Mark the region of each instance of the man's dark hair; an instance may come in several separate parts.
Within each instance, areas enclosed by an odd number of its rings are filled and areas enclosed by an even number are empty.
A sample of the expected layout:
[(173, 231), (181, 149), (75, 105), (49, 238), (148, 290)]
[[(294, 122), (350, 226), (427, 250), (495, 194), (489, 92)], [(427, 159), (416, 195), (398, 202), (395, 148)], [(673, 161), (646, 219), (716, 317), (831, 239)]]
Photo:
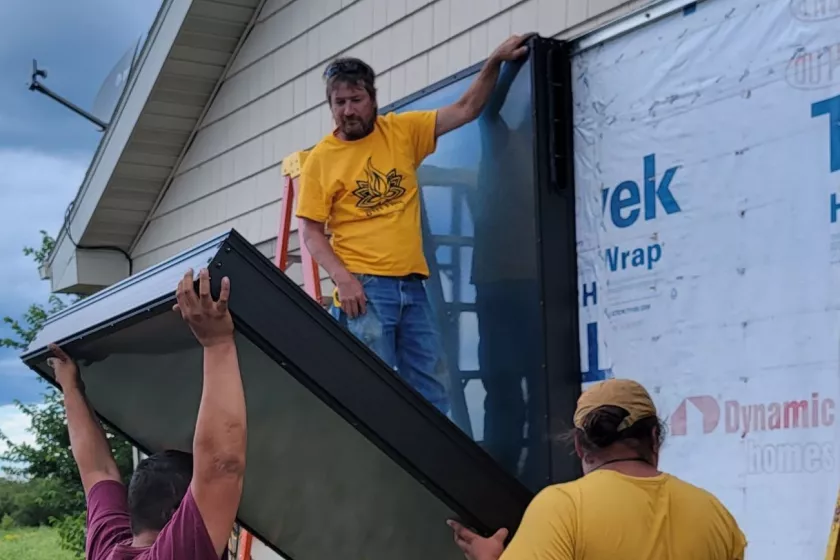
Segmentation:
[(584, 420), (582, 428), (575, 428), (581, 447), (587, 452), (597, 452), (613, 444), (621, 442), (629, 445), (645, 455), (650, 454), (664, 442), (665, 432), (665, 426), (657, 417), (653, 416), (641, 419), (628, 428), (619, 430), (620, 423), (629, 415), (628, 410), (615, 406), (602, 406), (589, 413)]
[(128, 492), (128, 502), (132, 533), (136, 535), (148, 531), (161, 531), (171, 518), (179, 506), (186, 493), (192, 478), (193, 466), (192, 454), (174, 450), (168, 450), (148, 457), (139, 463), (130, 481)]
[(331, 102), (331, 94), (334, 88), (337, 83), (343, 83), (364, 88), (368, 93), (373, 101), (376, 102), (375, 73), (368, 64), (357, 58), (347, 57), (342, 57), (332, 61), (324, 70), (323, 77), (326, 83), (326, 95), (328, 102)]

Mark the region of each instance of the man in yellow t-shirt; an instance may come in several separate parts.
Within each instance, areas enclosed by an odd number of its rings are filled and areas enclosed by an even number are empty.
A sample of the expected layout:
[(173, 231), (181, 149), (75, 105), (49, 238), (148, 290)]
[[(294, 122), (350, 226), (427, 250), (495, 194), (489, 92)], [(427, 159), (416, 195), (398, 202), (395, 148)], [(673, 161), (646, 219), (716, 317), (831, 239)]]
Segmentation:
[(547, 487), (539, 493), (528, 507), (517, 533), (505, 550), (506, 529), (500, 529), (492, 538), (482, 538), (453, 521), (448, 522), (455, 532), (455, 540), (469, 560), (743, 560), (747, 541), (730, 512), (709, 492), (656, 469), (664, 431), (649, 393), (635, 381), (612, 379), (593, 386), (580, 397), (574, 419), (573, 439), (576, 451), (582, 461), (584, 476), (576, 481)]
[[(423, 251), (420, 212), (420, 194), (415, 171), (426, 157), (435, 150), (437, 138), (478, 118), (495, 85), (502, 62), (520, 58), (525, 54), (524, 37), (513, 36), (500, 45), (490, 56), (471, 86), (456, 103), (439, 109), (378, 116), (374, 71), (364, 61), (350, 58), (337, 59), (325, 69), (326, 95), (337, 128), (314, 147), (307, 157), (301, 173), (297, 211), (302, 239), (315, 260), (325, 269), (335, 283), (337, 294), (331, 312), (415, 389), (446, 415), (450, 407), (437, 325), (424, 286), (430, 272)], [(326, 238), (325, 226), (330, 228), (332, 240)]]

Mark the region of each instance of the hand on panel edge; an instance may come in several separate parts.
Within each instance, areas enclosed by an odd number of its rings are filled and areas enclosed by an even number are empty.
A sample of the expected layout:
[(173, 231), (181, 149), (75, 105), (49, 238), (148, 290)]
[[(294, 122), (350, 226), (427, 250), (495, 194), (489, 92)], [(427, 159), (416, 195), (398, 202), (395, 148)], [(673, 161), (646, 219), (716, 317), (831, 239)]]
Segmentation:
[(459, 522), (449, 519), (446, 524), (452, 529), (455, 542), (464, 554), (467, 560), (498, 560), (501, 556), (504, 550), (504, 544), (510, 531), (504, 528), (500, 529), (492, 536), (488, 538), (484, 538), (467, 528)]
[(197, 293), (194, 284), (192, 268), (187, 271), (179, 282), (176, 291), (177, 303), (173, 306), (173, 310), (178, 311), (189, 326), (195, 337), (203, 347), (208, 348), (222, 344), (233, 343), (234, 326), (228, 307), (230, 292), (230, 280), (226, 277), (222, 278), (219, 299), (214, 301), (210, 292), (210, 277), (208, 269), (204, 268), (199, 271), (199, 284)]
[(49, 343), (48, 348), (52, 353), (54, 357), (48, 358), (47, 363), (53, 370), (57, 382), (63, 391), (75, 389), (83, 389), (83, 385), (77, 363), (60, 347), (54, 343)]
[(513, 61), (521, 58), (526, 55), (529, 49), (525, 44), (529, 39), (537, 34), (532, 32), (521, 35), (516, 34), (503, 41), (491, 54), (489, 58), (499, 62)]

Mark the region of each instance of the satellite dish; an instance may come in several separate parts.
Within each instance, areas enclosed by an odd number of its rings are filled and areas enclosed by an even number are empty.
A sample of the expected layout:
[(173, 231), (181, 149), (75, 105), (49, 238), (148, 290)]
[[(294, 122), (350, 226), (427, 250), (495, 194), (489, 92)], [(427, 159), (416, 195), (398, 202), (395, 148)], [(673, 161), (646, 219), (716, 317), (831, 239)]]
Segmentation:
[(93, 104), (92, 114), (106, 122), (110, 122), (118, 102), (127, 84), (145, 37), (141, 35), (123, 55), (113, 67), (101, 85)]

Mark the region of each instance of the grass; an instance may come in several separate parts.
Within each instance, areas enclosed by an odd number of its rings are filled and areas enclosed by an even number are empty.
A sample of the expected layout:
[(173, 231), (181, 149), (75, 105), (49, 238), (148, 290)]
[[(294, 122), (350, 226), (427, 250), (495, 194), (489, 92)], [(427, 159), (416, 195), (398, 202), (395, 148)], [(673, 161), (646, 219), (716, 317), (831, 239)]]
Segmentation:
[(46, 527), (39, 528), (26, 528), (0, 531), (0, 560), (74, 560), (74, 556), (60, 548), (58, 534), (54, 529)]

